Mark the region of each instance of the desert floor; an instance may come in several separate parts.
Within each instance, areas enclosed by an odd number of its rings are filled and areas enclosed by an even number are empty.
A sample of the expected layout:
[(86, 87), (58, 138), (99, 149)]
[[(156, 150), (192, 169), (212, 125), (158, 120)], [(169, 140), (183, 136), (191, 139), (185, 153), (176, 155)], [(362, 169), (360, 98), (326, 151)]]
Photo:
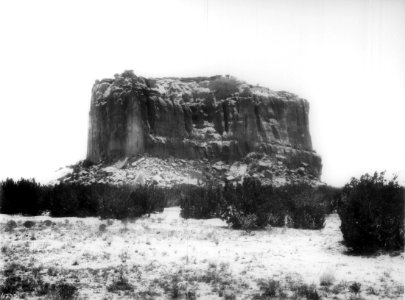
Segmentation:
[[(339, 229), (340, 221), (336, 213), (328, 216), (324, 230), (301, 230), (286, 228), (274, 228), (248, 233), (244, 231), (231, 229), (220, 219), (198, 220), (181, 218), (179, 207), (165, 208), (164, 213), (158, 213), (126, 223), (116, 220), (100, 220), (96, 218), (53, 218), (45, 216), (31, 217), (0, 215), (1, 236), (0, 285), (15, 288), (14, 299), (25, 298), (43, 298), (58, 299), (69, 296), (69, 289), (63, 290), (65, 286), (74, 286), (72, 295), (80, 299), (300, 299), (402, 299), (404, 294), (404, 252), (395, 255), (359, 256), (348, 255), (342, 243), (342, 235)], [(18, 226), (10, 229), (10, 220), (14, 220)], [(24, 223), (29, 219), (36, 224)], [(9, 297), (3, 293), (4, 300)]]

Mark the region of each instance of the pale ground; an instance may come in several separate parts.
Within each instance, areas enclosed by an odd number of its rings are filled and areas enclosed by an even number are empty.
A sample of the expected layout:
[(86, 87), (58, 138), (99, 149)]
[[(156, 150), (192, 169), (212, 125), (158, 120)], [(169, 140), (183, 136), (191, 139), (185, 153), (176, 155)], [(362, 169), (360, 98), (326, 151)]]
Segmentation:
[[(287, 297), (294, 297), (294, 287), (304, 284), (315, 284), (322, 299), (403, 299), (404, 253), (395, 256), (381, 255), (372, 257), (347, 255), (341, 242), (340, 221), (336, 214), (330, 215), (323, 230), (301, 230), (285, 228), (271, 228), (251, 233), (231, 229), (220, 219), (202, 220), (184, 219), (179, 216), (180, 208), (166, 208), (164, 212), (141, 218), (127, 224), (116, 220), (109, 222), (95, 218), (72, 218), (28, 217), (0, 215), (1, 233), (1, 271), (13, 261), (31, 269), (39, 267), (39, 273), (45, 282), (56, 282), (61, 280), (72, 283), (79, 289), (79, 298), (90, 299), (169, 299), (177, 294), (184, 299), (187, 292), (199, 299), (252, 299), (254, 295), (260, 294), (260, 281), (272, 279), (279, 281)], [(106, 287), (118, 278), (119, 269), (133, 287), (132, 291), (107, 292)], [(320, 287), (320, 277), (325, 274), (333, 278), (331, 287)], [(10, 232), (5, 232), (5, 223), (10, 220), (15, 220), (19, 226)], [(355, 282), (361, 283), (361, 292), (357, 295), (349, 291), (349, 286)], [(36, 220), (35, 226), (29, 229), (22, 226), (25, 220)], [(56, 225), (46, 226), (42, 220), (52, 220)], [(99, 225), (108, 223), (106, 231), (100, 232)], [(4, 283), (4, 273), (0, 278), (0, 284)]]

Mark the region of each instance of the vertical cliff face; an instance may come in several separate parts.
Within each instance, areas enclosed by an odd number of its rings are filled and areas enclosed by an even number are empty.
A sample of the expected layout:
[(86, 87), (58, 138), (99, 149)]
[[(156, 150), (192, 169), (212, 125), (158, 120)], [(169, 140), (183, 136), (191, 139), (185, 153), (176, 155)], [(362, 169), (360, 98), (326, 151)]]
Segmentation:
[[(114, 82), (105, 81), (100, 84), (96, 84), (93, 89), (89, 119), (90, 119), (88, 139), (88, 150), (87, 157), (92, 160), (97, 161), (101, 159), (113, 159), (145, 152), (145, 140), (142, 104), (146, 99), (144, 95), (139, 95), (135, 93), (119, 94), (110, 92), (114, 87)], [(112, 93), (108, 97), (108, 93)]]
[(246, 84), (228, 76), (201, 77), (195, 78), (167, 78), (147, 79), (135, 76), (132, 72), (125, 72), (114, 79), (106, 79), (96, 82), (92, 91), (87, 158), (92, 161), (109, 160), (145, 153), (162, 157), (170, 156), (193, 159), (220, 159), (228, 162), (240, 159), (250, 152), (263, 152), (277, 159), (281, 159), (293, 169), (303, 163), (309, 166), (311, 173), (319, 178), (321, 171), (321, 159), (312, 149), (308, 118), (309, 106), (307, 101), (287, 92), (275, 92), (266, 88)]

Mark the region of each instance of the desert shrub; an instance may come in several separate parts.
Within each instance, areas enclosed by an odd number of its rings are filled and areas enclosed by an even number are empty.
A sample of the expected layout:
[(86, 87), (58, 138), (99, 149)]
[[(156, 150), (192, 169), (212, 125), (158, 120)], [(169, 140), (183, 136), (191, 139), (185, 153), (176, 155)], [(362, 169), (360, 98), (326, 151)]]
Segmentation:
[(40, 191), (41, 187), (40, 184), (36, 183), (34, 179), (31, 180), (27, 179), (22, 179), (18, 181), (14, 181), (13, 179), (7, 179), (1, 184), (2, 193), (0, 205), (0, 209), (1, 213), (10, 214), (36, 215), (39, 213), (40, 201)]
[(31, 276), (26, 276), (22, 277), (20, 285), (21, 291), (25, 293), (32, 293), (36, 288), (38, 284), (36, 280)]
[(106, 232), (107, 228), (107, 225), (105, 224), (100, 224), (99, 227), (99, 232), (102, 233)]
[(360, 294), (361, 288), (361, 283), (357, 282), (352, 283), (349, 287), (349, 291), (357, 295), (359, 292)]
[(270, 279), (271, 280), (265, 281), (263, 281), (259, 283), (261, 294), (262, 297), (269, 298), (279, 296), (282, 294), (282, 288), (279, 281)]
[(10, 250), (10, 249), (8, 245), (2, 245), (0, 249), (0, 251), (3, 255), (7, 256), (9, 254)]
[(248, 231), (257, 228), (262, 228), (268, 225), (275, 226), (285, 226), (285, 220), (289, 220), (288, 225), (295, 228), (314, 229), (318, 229), (323, 228), (328, 204), (324, 197), (325, 193), (308, 184), (300, 184), (288, 185), (280, 187), (265, 186), (257, 179), (249, 177), (244, 179), (243, 183), (233, 184), (226, 182), (224, 187), (216, 186), (212, 184), (208, 184), (202, 187), (197, 187), (189, 188), (186, 193), (181, 194), (181, 216), (185, 218), (193, 218), (202, 219), (206, 218), (219, 217), (236, 229), (243, 229)]
[[(186, 293), (186, 299), (189, 300), (196, 300), (197, 298), (197, 294), (196, 290), (187, 290)], [(224, 299), (227, 300), (229, 299)]]
[(338, 205), (339, 204), (342, 190), (341, 188), (334, 187), (327, 185), (321, 185), (317, 187), (316, 188), (314, 192), (314, 197), (321, 203), (323, 203), (326, 213), (329, 214), (333, 212), (337, 211)]
[(31, 228), (36, 225), (35, 221), (28, 220), (24, 222), (23, 225), (25, 228)]
[(325, 216), (326, 212), (325, 203), (323, 203), (321, 198), (315, 196), (317, 189), (306, 183), (301, 183), (299, 184), (286, 185), (279, 188), (288, 215), (291, 219), (293, 228), (312, 229), (320, 229), (324, 227)]
[(81, 166), (85, 168), (88, 168), (94, 165), (94, 162), (90, 161), (92, 160), (86, 159), (81, 162)]
[(21, 278), (22, 277), (13, 275), (6, 278), (4, 282), (0, 287), (0, 294), (5, 295), (12, 295), (16, 293), (19, 289), (21, 285)]
[(256, 227), (260, 228), (267, 225), (268, 199), (266, 196), (264, 191), (266, 188), (262, 186), (259, 180), (252, 178), (246, 178), (242, 184), (238, 184), (235, 186), (227, 182), (223, 191), (223, 200), (221, 204), (221, 216), (227, 223), (232, 225), (233, 228), (239, 229), (246, 225), (248, 225), (243, 222), (247, 220), (248, 215), (250, 220), (254, 220), (255, 222), (250, 224), (250, 228)]
[(43, 223), (46, 227), (49, 227), (55, 224), (55, 223), (50, 220), (44, 220)]
[(312, 300), (320, 300), (321, 298), (321, 297), (318, 292), (315, 285), (311, 285), (303, 284), (299, 286), (298, 286), (295, 293), (299, 297), (304, 297), (305, 299)]
[(17, 224), (14, 220), (11, 220), (7, 221), (7, 222), (5, 226), (5, 230), (6, 232), (10, 232), (14, 230), (17, 226)]
[(44, 296), (50, 293), (51, 287), (52, 285), (48, 282), (44, 282), (41, 280), (39, 280), (38, 283), (35, 294), (38, 296)]
[(194, 186), (189, 188), (186, 192), (181, 194), (180, 204), (181, 210), (181, 216), (184, 218), (188, 218), (205, 219), (215, 217), (218, 215), (218, 209), (220, 202), (221, 192), (221, 188), (212, 184), (208, 184), (207, 186), (201, 187)]
[(341, 229), (345, 243), (349, 247), (356, 252), (383, 250), (396, 250), (403, 249), (404, 245), (404, 187), (400, 186), (395, 178), (391, 180), (386, 180), (384, 172), (380, 173), (375, 172), (374, 175), (365, 174), (358, 179), (352, 178), (350, 182), (344, 186), (342, 193), (342, 198), (338, 210), (341, 221)]
[(236, 78), (228, 76), (222, 77), (224, 76), (220, 76), (211, 81), (210, 80), (209, 87), (212, 92), (213, 90), (214, 96), (215, 94), (216, 99), (220, 100), (221, 99), (225, 99), (229, 97), (240, 90), (238, 88), (239, 82)]
[(13, 295), (19, 293), (33, 293), (33, 292), (38, 290), (39, 287), (41, 282), (33, 277), (31, 276), (27, 276), (11, 275), (6, 278), (4, 282), (0, 287), (0, 294), (7, 295)]
[(95, 216), (97, 215), (98, 201), (93, 192), (93, 187), (89, 185), (85, 185), (76, 183), (59, 183), (51, 188), (48, 192), (49, 202), (49, 210), (52, 216), (59, 217), (75, 216), (80, 217)]
[(107, 286), (107, 290), (110, 292), (126, 291), (130, 291), (133, 290), (133, 287), (129, 282), (127, 278), (124, 274), (123, 270), (121, 269), (119, 274), (118, 277), (114, 278), (113, 282), (109, 285)]
[(169, 288), (169, 293), (172, 299), (177, 299), (180, 297), (181, 291), (180, 278), (178, 275), (174, 275), (171, 280)]
[(95, 185), (94, 188), (95, 197), (98, 199), (99, 204), (98, 211), (98, 215), (105, 218), (127, 219), (135, 214), (134, 210), (130, 197), (132, 190), (130, 186), (112, 187), (110, 188), (104, 185)]
[(330, 286), (335, 282), (335, 278), (332, 272), (324, 272), (320, 277), (320, 284), (321, 286), (325, 286), (329, 287)]
[(240, 228), (243, 230), (244, 230), (249, 233), (252, 230), (257, 228), (257, 218), (256, 214), (238, 215), (237, 213), (236, 215), (238, 219), (238, 223), (240, 224)]
[[(318, 229), (323, 228), (325, 217), (325, 205), (315, 195), (316, 189), (308, 184), (304, 184), (286, 185), (281, 187), (263, 186), (258, 179), (251, 178), (246, 178), (242, 184), (233, 185), (226, 183), (223, 193), (221, 205), (221, 217), (234, 228), (241, 228), (246, 227), (246, 221), (250, 221), (250, 228), (262, 228), (268, 225), (275, 226), (281, 226), (288, 225), (295, 228), (312, 229)], [(289, 224), (285, 224), (285, 220), (289, 220)]]
[(111, 187), (107, 188), (104, 186), (102, 191), (98, 193), (99, 203), (100, 203), (99, 210), (99, 215), (104, 218), (133, 219), (145, 214), (149, 214), (155, 212), (161, 212), (166, 205), (166, 201), (163, 190), (160, 189), (152, 185), (146, 185), (137, 187), (129, 186)]
[(167, 203), (168, 201), (166, 195), (166, 190), (163, 188), (158, 187), (154, 185), (147, 185), (142, 188), (146, 188), (146, 192), (148, 196), (147, 204), (146, 209), (147, 207), (147, 213), (149, 214), (155, 212), (163, 212), (164, 208), (167, 207)]
[(75, 285), (61, 281), (55, 284), (52, 284), (50, 290), (51, 288), (51, 293), (53, 297), (54, 298), (63, 300), (67, 300), (76, 299), (78, 295), (78, 289)]
[(100, 204), (99, 211), (99, 215), (105, 218), (130, 219), (140, 217), (141, 215), (148, 214), (155, 212), (161, 212), (167, 204), (163, 190), (153, 185), (144, 185), (142, 186), (119, 186), (109, 187), (104, 186), (102, 193), (99, 193), (99, 198)]
[(4, 276), (8, 277), (15, 274), (20, 271), (25, 272), (27, 271), (27, 268), (24, 266), (18, 263), (13, 262), (11, 263), (6, 265), (3, 271), (4, 275)]
[(136, 78), (136, 75), (135, 75), (133, 70), (125, 70), (121, 75), (122, 77), (135, 78)]
[(22, 265), (16, 263), (12, 263), (5, 266), (3, 273), (5, 277), (3, 282), (0, 286), (0, 300), (4, 295), (5, 297), (4, 299), (11, 299), (10, 295), (20, 294), (21, 298), (26, 298), (27, 294), (31, 294), (34, 292), (38, 293), (40, 286), (44, 284), (39, 273), (40, 268), (36, 268), (32, 269), (32, 272), (28, 272), (27, 273), (28, 269)]
[[(42, 186), (33, 181), (22, 179), (16, 182), (11, 179), (7, 179), (2, 185), (2, 194), (0, 212), (10, 214), (38, 215), (45, 212), (49, 212), (52, 217), (68, 217), (73, 216), (78, 217), (99, 216), (107, 218), (135, 218), (145, 214), (149, 214), (153, 212), (161, 212), (166, 205), (165, 191), (161, 188), (151, 185), (138, 186), (138, 187), (124, 185), (120, 186), (104, 184), (99, 184), (87, 185), (76, 183), (62, 183), (52, 186)], [(27, 223), (26, 227), (32, 225)]]
[(47, 202), (51, 216), (56, 217), (71, 216), (75, 216), (75, 214), (79, 209), (79, 204), (78, 204), (76, 191), (73, 185), (61, 183), (54, 186), (49, 192)]

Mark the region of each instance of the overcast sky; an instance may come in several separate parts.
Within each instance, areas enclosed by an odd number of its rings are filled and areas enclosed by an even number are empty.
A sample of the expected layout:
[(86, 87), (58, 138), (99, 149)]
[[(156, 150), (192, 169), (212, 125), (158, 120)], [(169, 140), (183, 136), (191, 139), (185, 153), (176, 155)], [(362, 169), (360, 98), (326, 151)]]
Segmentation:
[(34, 177), (42, 181), (50, 178), (55, 170), (85, 158), (91, 88), (95, 80), (112, 76), (127, 69), (133, 69), (136, 74), (148, 77), (159, 76), (186, 76), (230, 74), (250, 83), (263, 85), (275, 90), (288, 90), (310, 101), (310, 125), (314, 149), (323, 157), (323, 180), (332, 185), (343, 185), (350, 177), (377, 170), (399, 174), (403, 184), (405, 174), (405, 1), (373, 0), (323, 1), (319, 0), (241, 1), (232, 0), (136, 1), (95, 1), (15, 0), (0, 2), (0, 179), (7, 177)]

